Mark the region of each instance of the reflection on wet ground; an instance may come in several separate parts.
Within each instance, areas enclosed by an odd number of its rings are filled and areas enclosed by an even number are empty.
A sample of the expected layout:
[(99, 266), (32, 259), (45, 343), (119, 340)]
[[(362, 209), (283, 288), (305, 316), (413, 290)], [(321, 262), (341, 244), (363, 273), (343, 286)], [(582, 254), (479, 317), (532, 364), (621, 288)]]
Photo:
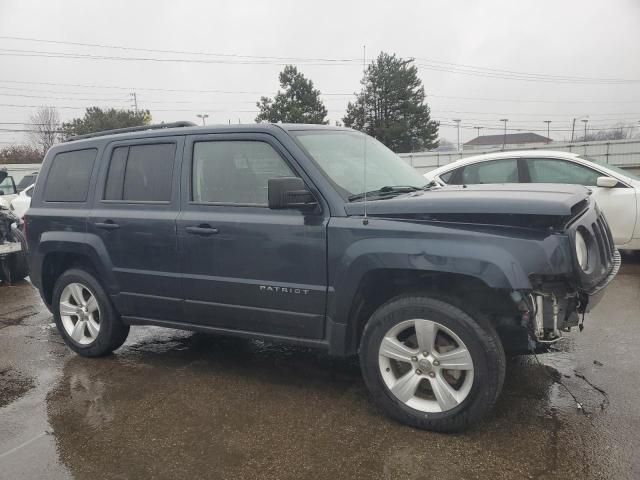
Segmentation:
[(480, 427), (461, 435), (442, 435), (410, 429), (383, 417), (368, 400), (356, 361), (332, 358), (312, 350), (153, 328), (135, 328), (127, 344), (115, 355), (101, 359), (84, 359), (69, 353), (50, 324), (51, 317), (28, 284), (0, 289), (0, 371), (0, 386), (0, 478), (176, 478), (373, 478), (442, 479), (493, 478), (639, 478), (640, 411), (635, 394), (640, 388), (637, 316), (640, 305), (640, 265), (626, 266), (601, 305), (587, 321), (585, 332), (570, 334), (552, 354), (509, 359), (506, 385), (496, 410)]

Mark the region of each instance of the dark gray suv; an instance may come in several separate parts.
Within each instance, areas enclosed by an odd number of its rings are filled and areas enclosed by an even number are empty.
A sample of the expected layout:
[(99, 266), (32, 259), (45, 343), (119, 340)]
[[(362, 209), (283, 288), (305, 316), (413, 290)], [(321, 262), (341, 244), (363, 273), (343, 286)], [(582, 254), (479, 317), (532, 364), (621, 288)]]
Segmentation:
[(422, 176), (377, 141), (353, 130), (326, 126), (261, 124), (202, 128), (180, 123), (80, 136), (52, 148), (46, 156), (26, 220), (31, 279), (54, 314), (57, 327), (68, 346), (83, 356), (107, 355), (125, 342), (131, 325), (154, 325), (298, 344), (327, 350), (331, 355), (358, 355), (364, 379), (375, 403), (394, 418), (417, 427), (443, 431), (462, 430), (492, 408), (501, 390), (505, 372), (505, 353), (542, 350), (579, 322), (579, 316), (595, 305), (621, 263), (606, 222), (585, 188), (576, 186), (514, 185), (428, 187)]

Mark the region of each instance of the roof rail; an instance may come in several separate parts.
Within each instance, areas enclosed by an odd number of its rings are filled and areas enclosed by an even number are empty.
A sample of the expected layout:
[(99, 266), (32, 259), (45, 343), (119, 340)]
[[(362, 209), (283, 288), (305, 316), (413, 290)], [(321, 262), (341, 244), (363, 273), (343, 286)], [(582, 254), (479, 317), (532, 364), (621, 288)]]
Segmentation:
[(197, 126), (196, 123), (189, 121), (177, 121), (179, 122), (166, 123), (138, 126), (107, 130), (81, 135), (71, 136), (63, 141), (67, 142), (79, 140), (115, 134), (133, 132), (151, 130), (156, 130), (168, 128), (187, 127)]

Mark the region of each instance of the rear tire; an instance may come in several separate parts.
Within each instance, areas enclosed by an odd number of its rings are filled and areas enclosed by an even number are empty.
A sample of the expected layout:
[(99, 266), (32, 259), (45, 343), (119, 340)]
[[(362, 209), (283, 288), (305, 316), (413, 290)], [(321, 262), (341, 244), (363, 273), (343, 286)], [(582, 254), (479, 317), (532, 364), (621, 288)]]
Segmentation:
[(20, 242), (22, 247), (21, 251), (14, 254), (9, 258), (9, 270), (12, 283), (18, 281), (22, 280), (28, 276), (29, 272), (27, 258), (27, 243), (24, 234), (19, 230), (15, 228), (12, 228), (11, 240), (14, 242)]
[(87, 357), (96, 357), (109, 354), (121, 346), (126, 340), (130, 327), (124, 324), (101, 285), (91, 272), (78, 268), (65, 271), (57, 280), (54, 287), (52, 299), (52, 308), (56, 325), (67, 346), (80, 355)]
[(494, 405), (501, 391), (505, 374), (505, 355), (500, 339), (492, 326), (486, 320), (473, 318), (457, 307), (444, 301), (420, 295), (407, 295), (394, 298), (376, 310), (367, 323), (362, 334), (359, 353), (363, 377), (375, 403), (389, 416), (403, 423), (417, 428), (441, 432), (458, 432), (466, 429), (482, 418)]

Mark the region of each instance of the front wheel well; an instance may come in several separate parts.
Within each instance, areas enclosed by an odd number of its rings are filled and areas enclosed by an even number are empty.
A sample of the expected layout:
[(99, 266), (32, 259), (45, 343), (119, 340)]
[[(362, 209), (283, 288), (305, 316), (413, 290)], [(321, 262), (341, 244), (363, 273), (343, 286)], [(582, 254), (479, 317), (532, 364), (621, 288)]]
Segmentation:
[(350, 311), (347, 344), (348, 353), (356, 354), (365, 325), (373, 313), (381, 306), (399, 295), (417, 293), (442, 299), (454, 304), (473, 318), (483, 314), (496, 327), (507, 318), (515, 320), (518, 313), (515, 305), (510, 296), (510, 290), (491, 288), (480, 279), (468, 275), (444, 272), (391, 269), (382, 269), (369, 272), (362, 279), (355, 294)]
[(53, 252), (46, 255), (43, 261), (42, 270), (42, 292), (45, 302), (51, 306), (54, 286), (58, 278), (67, 270), (74, 268), (81, 268), (92, 272), (96, 271), (94, 264), (87, 256), (75, 253), (63, 252)]

